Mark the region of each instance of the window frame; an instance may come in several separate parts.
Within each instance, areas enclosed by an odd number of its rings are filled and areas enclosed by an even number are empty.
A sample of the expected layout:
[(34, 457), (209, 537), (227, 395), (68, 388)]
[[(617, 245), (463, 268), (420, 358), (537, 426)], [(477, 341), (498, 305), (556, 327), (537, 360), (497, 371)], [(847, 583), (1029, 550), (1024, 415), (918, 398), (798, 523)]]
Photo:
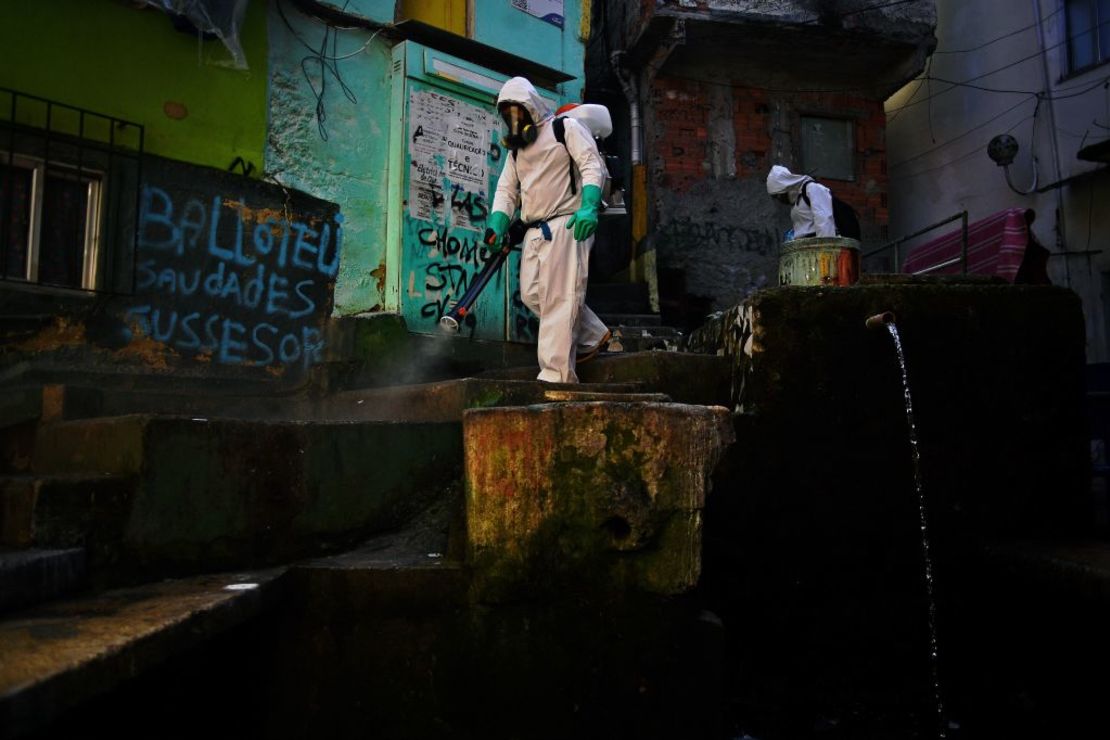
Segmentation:
[[(39, 285), (74, 290), (95, 291), (99, 275), (99, 263), (102, 247), (104, 208), (104, 189), (107, 183), (106, 174), (99, 168), (79, 166), (19, 153), (0, 152), (0, 165), (26, 170), (31, 172), (30, 213), (28, 223), (26, 264), (23, 277), (3, 276), (5, 280), (16, 280), (31, 285)], [(85, 182), (85, 224), (82, 239), (82, 258), (80, 286), (39, 282), (41, 250), (43, 205), (47, 181), (52, 177)], [(13, 214), (8, 214), (9, 221), (14, 221)], [(7, 250), (7, 245), (0, 246)]]
[(849, 128), (848, 145), (848, 159), (851, 169), (851, 176), (847, 178), (820, 173), (816, 175), (819, 179), (854, 183), (859, 181), (856, 146), (858, 122), (855, 117), (843, 115), (836, 115), (823, 112), (803, 112), (798, 112), (798, 147), (803, 173), (814, 175), (810, 170), (811, 163), (807, 160), (805, 125), (807, 119), (816, 119), (847, 124)]
[[(1100, 20), (1099, 0), (1060, 0), (1060, 7), (1063, 12), (1064, 41), (1063, 46), (1063, 73), (1060, 79), (1065, 80), (1078, 76), (1104, 65), (1110, 63), (1110, 49), (1103, 49), (1101, 44), (1100, 33), (1103, 24), (1110, 24), (1110, 17)], [(1070, 8), (1075, 2), (1083, 2), (1088, 9), (1090, 24), (1089, 30), (1083, 33), (1091, 33), (1094, 52), (1092, 62), (1083, 66), (1072, 67), (1073, 56), (1072, 54), (1073, 42), (1076, 37), (1073, 33), (1072, 28)]]

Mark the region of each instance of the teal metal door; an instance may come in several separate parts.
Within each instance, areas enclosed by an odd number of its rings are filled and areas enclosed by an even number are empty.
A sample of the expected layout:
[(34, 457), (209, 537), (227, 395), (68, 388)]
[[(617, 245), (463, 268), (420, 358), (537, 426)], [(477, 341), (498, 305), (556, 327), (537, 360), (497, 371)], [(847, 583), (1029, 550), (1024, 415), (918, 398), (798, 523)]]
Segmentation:
[[(504, 77), (409, 42), (398, 45), (394, 51), (393, 108), (395, 117), (391, 140), (391, 242), (399, 307), (411, 332), (437, 333), (439, 318), (451, 308), (485, 264), (491, 251), (482, 241), (504, 155), (498, 143), (502, 128), (493, 103)], [(508, 327), (507, 306), (517, 280), (506, 262), (460, 325), (461, 335), (483, 339), (506, 340)]]
[[(411, 332), (438, 333), (438, 319), (455, 304), (484, 265), (490, 250), (482, 242), (498, 177), (508, 153), (500, 148), (501, 123), (495, 108), (496, 97), (506, 76), (408, 41), (393, 48), (390, 148), (388, 235), (389, 247), (386, 265), (386, 307), (401, 312)], [(535, 317), (521, 304), (519, 294), (519, 253), (514, 252), (487, 286), (460, 328), (461, 335), (480, 339), (535, 342)], [(539, 91), (554, 111), (559, 99), (553, 92)]]

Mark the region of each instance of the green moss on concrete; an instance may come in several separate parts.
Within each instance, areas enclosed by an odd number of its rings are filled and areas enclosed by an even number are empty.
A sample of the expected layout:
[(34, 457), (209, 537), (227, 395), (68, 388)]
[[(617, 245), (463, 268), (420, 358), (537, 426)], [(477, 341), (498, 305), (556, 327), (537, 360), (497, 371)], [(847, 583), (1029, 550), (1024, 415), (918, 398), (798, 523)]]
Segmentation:
[(474, 595), (478, 600), (494, 601), (555, 593), (564, 589), (611, 590), (638, 589), (671, 594), (693, 587), (700, 567), (700, 515), (708, 475), (722, 449), (730, 440), (725, 411), (671, 404), (644, 404), (596, 402), (467, 411), (464, 422), (466, 448), (468, 556), (475, 572)]

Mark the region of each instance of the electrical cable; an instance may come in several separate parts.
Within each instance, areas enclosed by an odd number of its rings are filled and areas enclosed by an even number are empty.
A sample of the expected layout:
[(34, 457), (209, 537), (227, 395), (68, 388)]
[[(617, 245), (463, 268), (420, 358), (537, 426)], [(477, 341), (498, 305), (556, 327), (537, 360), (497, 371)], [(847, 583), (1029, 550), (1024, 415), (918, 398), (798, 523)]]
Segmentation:
[[(943, 82), (952, 86), (939, 91), (935, 94), (921, 100), (908, 103), (888, 111), (888, 115), (892, 112), (897, 112), (907, 107), (919, 104), (946, 93), (957, 87), (967, 87), (991, 92), (1008, 93), (1018, 93), (1037, 94), (1032, 91), (1023, 91), (992, 89), (981, 86), (971, 85), (970, 83), (992, 75), (1036, 58), (1049, 51), (1069, 43), (1070, 38), (1065, 38), (1064, 40), (1026, 56), (984, 73), (957, 82), (940, 78), (933, 78), (939, 82)], [(1110, 26), (1110, 19), (1099, 24), (1096, 28), (1100, 28), (1104, 26)]]
[[(982, 150), (980, 145), (966, 153), (946, 162), (925, 169), (910, 173), (890, 176), (889, 181), (899, 181), (909, 179), (945, 168), (975, 156), (981, 155)], [(1021, 119), (1005, 130), (1005, 133), (1009, 133), (1018, 127), (1027, 122), (1035, 118), (1032, 114)]]
[[(314, 109), (317, 121), (318, 132), (322, 141), (328, 141), (329, 137), (326, 125), (327, 115), (325, 101), (328, 74), (333, 75), (345, 98), (353, 104), (358, 104), (357, 96), (343, 78), (337, 63), (363, 53), (380, 33), (384, 30), (384, 26), (379, 26), (365, 43), (355, 51), (341, 55), (338, 54), (338, 45), (339, 29), (327, 22), (313, 16), (309, 16), (324, 26), (324, 32), (319, 48), (312, 47), (294, 27), (284, 12), (283, 0), (276, 0), (275, 5), (284, 24), (296, 40), (310, 52), (300, 60), (302, 73), (315, 99)], [(310, 65), (318, 65), (319, 89), (313, 79), (310, 70)], [(339, 12), (344, 12), (350, 0), (346, 1)], [(330, 55), (328, 48), (329, 40), (331, 44)]]
[(1029, 97), (1008, 108), (977, 125), (931, 148), (906, 159), (888, 165), (889, 169), (902, 166), (941, 149), (961, 139), (993, 122), (1032, 100), (1037, 99), (1034, 94)]
[[(987, 41), (977, 46), (965, 49), (951, 50), (935, 50), (932, 55), (941, 55), (970, 53), (992, 45), (997, 42), (1037, 27), (1038, 23), (1033, 23)], [(1040, 18), (1040, 22), (1047, 21), (1064, 10), (1063, 4), (1058, 9)]]

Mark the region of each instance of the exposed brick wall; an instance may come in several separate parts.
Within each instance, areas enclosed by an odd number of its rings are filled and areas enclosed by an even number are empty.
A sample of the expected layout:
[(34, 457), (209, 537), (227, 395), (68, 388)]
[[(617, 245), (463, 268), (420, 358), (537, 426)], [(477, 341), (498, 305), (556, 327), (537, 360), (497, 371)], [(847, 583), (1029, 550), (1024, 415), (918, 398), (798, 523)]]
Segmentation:
[(840, 93), (785, 93), (735, 85), (720, 86), (685, 78), (660, 77), (654, 82), (647, 120), (650, 126), (647, 147), (651, 175), (652, 229), (660, 281), (660, 297), (665, 319), (680, 326), (696, 326), (708, 311), (726, 309), (759, 288), (778, 283), (778, 259), (783, 232), (790, 227), (789, 209), (767, 197), (764, 182), (771, 165), (780, 163), (800, 172), (802, 116), (848, 118), (854, 121), (854, 181), (820, 178), (840, 198), (854, 207), (859, 216), (865, 245), (874, 247), (887, 239), (885, 119), (881, 101)]
[[(851, 119), (855, 124), (855, 181), (822, 179), (838, 197), (856, 208), (865, 229), (875, 240), (884, 238), (888, 222), (885, 135), (885, 116), (881, 101), (840, 93), (781, 93), (752, 88), (732, 87), (737, 177), (764, 179), (773, 162), (773, 125), (772, 105), (782, 106), (792, 150), (786, 164), (799, 160), (801, 151), (800, 118), (809, 115)], [(653, 90), (653, 105), (658, 128), (655, 139), (656, 185), (681, 192), (708, 176), (708, 84), (685, 79), (659, 78)]]
[(665, 83), (657, 83), (653, 91), (653, 101), (655, 117), (659, 127), (656, 133), (654, 155), (658, 171), (661, 165), (661, 178), (656, 184), (682, 192), (707, 175), (709, 102), (704, 86), (698, 83), (681, 80), (670, 80)]

